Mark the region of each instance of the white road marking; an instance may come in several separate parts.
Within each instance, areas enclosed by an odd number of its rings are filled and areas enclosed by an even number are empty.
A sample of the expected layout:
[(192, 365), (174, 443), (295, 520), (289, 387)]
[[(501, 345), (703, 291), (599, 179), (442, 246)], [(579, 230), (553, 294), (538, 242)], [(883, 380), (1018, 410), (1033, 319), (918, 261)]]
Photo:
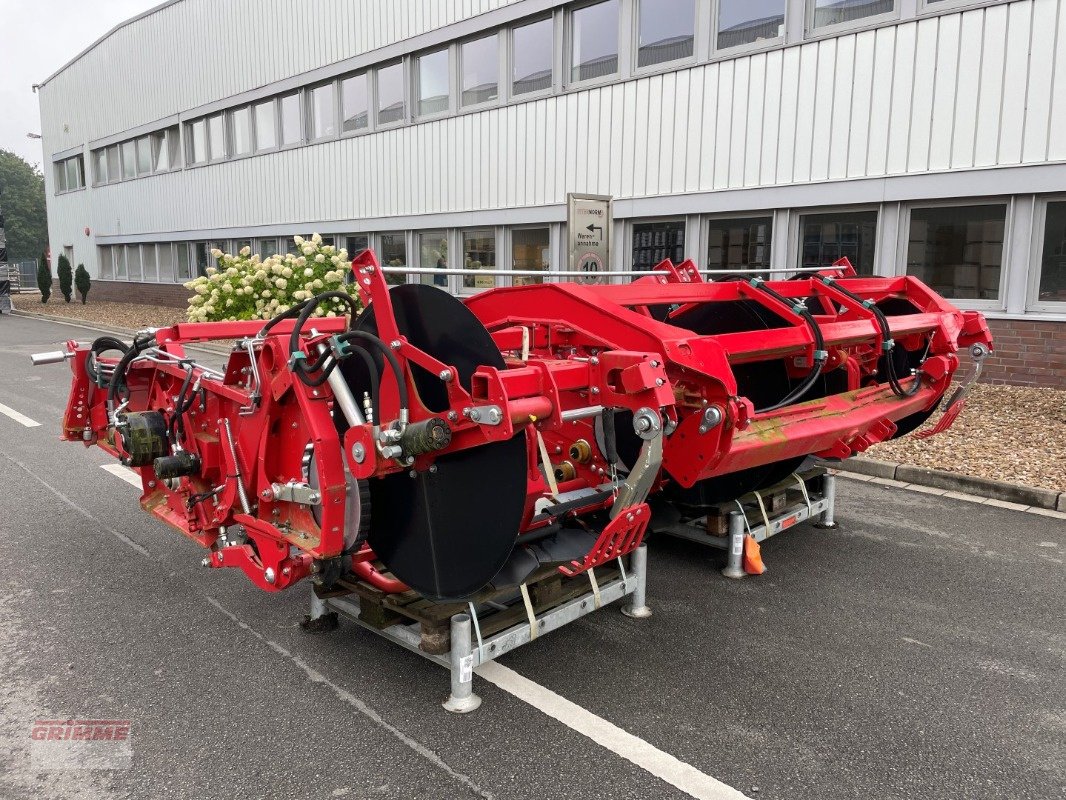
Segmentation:
[(550, 690), (500, 664), (490, 661), (478, 667), (475, 671), (479, 676), (602, 746), (698, 800), (740, 800), (746, 797), (743, 793), (685, 763)]
[(475, 794), (487, 800), (495, 800), (495, 796), (474, 783), (472, 779), (448, 765), (439, 755), (386, 721), (377, 711), (349, 692), (331, 681), (294, 654), (254, 629), (211, 597), (205, 595), (205, 599), (217, 610), (236, 624), (243, 630), (258, 639), (284, 658), (290, 661), (306, 674), (311, 682), (321, 684), (332, 690), (340, 700), (352, 707), (418, 754), (446, 773)]
[(0, 413), (28, 428), (40, 427), (41, 424), (18, 412), (3, 404), (0, 404)]
[(101, 469), (125, 481), (139, 490), (143, 490), (142, 482), (140, 476), (128, 468), (120, 464), (103, 464)]
[(915, 645), (928, 648), (933, 649), (933, 646), (915, 639), (903, 636), (905, 637), (901, 637), (903, 641)]

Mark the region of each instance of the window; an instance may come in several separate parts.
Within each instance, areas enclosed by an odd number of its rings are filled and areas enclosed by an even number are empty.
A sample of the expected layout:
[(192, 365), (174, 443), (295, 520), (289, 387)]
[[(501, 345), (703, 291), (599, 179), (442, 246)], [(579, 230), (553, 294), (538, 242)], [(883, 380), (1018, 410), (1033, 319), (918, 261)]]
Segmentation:
[(380, 68), (376, 71), (377, 86), (377, 122), (382, 126), (403, 120), (405, 113), (403, 66), (402, 61), (391, 65)]
[(945, 297), (957, 299), (997, 299), (999, 295), (1006, 208), (1003, 204), (948, 207), (913, 208), (911, 212), (907, 258), (907, 273), (918, 278)]
[(107, 177), (109, 182), (115, 182), (121, 179), (120, 154), (118, 145), (112, 145), (106, 149), (107, 157)]
[[(545, 228), (513, 229), (511, 233), (512, 247), (512, 263), (515, 271), (546, 271), (550, 269), (550, 228)], [(512, 279), (513, 285), (543, 284), (543, 278), (528, 276), (517, 276)]]
[(772, 231), (772, 216), (726, 219), (711, 219), (708, 225), (708, 246), (707, 269), (712, 270), (737, 270), (770, 269), (770, 251)]
[(695, 0), (641, 0), (639, 7), (638, 66), (643, 67), (692, 57), (694, 50), (695, 14)]
[(248, 106), (231, 111), (231, 120), (232, 142), (232, 151), (235, 156), (250, 154), (252, 150), (251, 110)]
[(193, 262), (198, 276), (205, 276), (207, 267), (213, 265), (209, 250), (211, 246), (205, 242), (197, 242), (192, 246), (193, 252)]
[[(448, 265), (448, 240), (446, 231), (433, 231), (418, 233), (419, 249), (419, 267), (430, 270), (437, 269), (446, 269)], [(422, 274), (418, 276), (421, 283), (440, 287), (444, 289), (448, 288), (448, 275)]]
[(137, 166), (137, 173), (141, 176), (151, 174), (153, 161), (151, 147), (151, 138), (146, 136), (135, 140)]
[(112, 248), (105, 246), (98, 247), (99, 259), (100, 278), (105, 279), (109, 279), (114, 277), (114, 265), (112, 257)]
[(158, 265), (158, 280), (168, 282), (177, 281), (179, 277), (175, 272), (174, 256), (172, 244), (167, 243), (159, 245), (157, 249)]
[(126, 264), (128, 272), (128, 279), (132, 281), (140, 281), (142, 277), (140, 250), (140, 245), (127, 245), (125, 249), (126, 251)]
[(246, 247), (251, 250), (252, 241), (249, 239), (242, 239), (234, 242), (234, 253), (236, 254)]
[[(496, 245), (494, 231), (490, 230), (463, 231), (464, 268), (469, 269), (496, 269)], [(476, 290), (492, 288), (497, 284), (495, 276), (485, 276), (463, 275), (463, 288)]]
[(215, 161), (224, 159), (226, 155), (226, 146), (224, 130), (223, 117), (221, 113), (207, 118), (208, 142), (209, 155), (211, 161)]
[(66, 160), (65, 164), (66, 168), (66, 181), (68, 190), (83, 188), (85, 184), (84, 179), (83, 159), (80, 155)]
[(434, 115), (447, 111), (449, 107), (449, 50), (445, 49), (419, 56), (416, 60), (416, 67), (418, 79), (417, 97), (418, 101), (418, 115), (423, 116)]
[(800, 216), (801, 240), (800, 267), (826, 268), (840, 258), (847, 256), (858, 274), (873, 275), (877, 219), (877, 211), (861, 211), (857, 212), (835, 212)]
[(282, 146), (286, 146), (300, 143), (302, 136), (300, 105), (300, 97), (297, 92), (280, 98), (281, 122), (281, 135), (280, 142)]
[[(379, 254), (382, 266), (393, 267), (406, 267), (407, 263), (405, 234), (401, 233), (379, 235), (381, 244)], [(406, 283), (406, 275), (386, 274), (386, 281), (390, 284), (401, 284)]]
[(577, 82), (599, 78), (618, 73), (618, 47), (619, 15), (618, 0), (607, 0), (599, 3), (574, 10), (570, 18), (571, 44), (571, 82)]
[(549, 18), (515, 28), (512, 33), (512, 94), (517, 95), (545, 90), (551, 88), (553, 80), (553, 20)]
[(1066, 201), (1047, 202), (1038, 291), (1038, 300), (1042, 302), (1059, 302), (1066, 301)]
[(666, 258), (678, 263), (684, 260), (685, 244), (685, 222), (682, 220), (634, 223), (632, 227), (632, 262), (634, 270), (649, 270)]
[(168, 139), (169, 131), (161, 131), (151, 135), (151, 141), (153, 172), (159, 172), (168, 171), (170, 164), (170, 152), (168, 146)]
[(847, 23), (893, 12), (895, 8), (895, 0), (813, 0), (813, 13), (811, 23), (811, 29)]
[(66, 171), (66, 165), (64, 161), (59, 161), (54, 164), (54, 171), (56, 187), (56, 193), (64, 192), (68, 190), (68, 187)]
[(106, 149), (101, 149), (93, 152), (94, 178), (94, 183), (98, 185), (108, 183), (107, 160), (107, 153)]
[(157, 281), (159, 276), (156, 258), (156, 249), (155, 245), (142, 245), (141, 250), (141, 256), (143, 275), (144, 280), (149, 281)]
[(121, 280), (127, 280), (126, 255), (126, 247), (119, 245), (111, 248), (112, 254), (114, 258), (114, 278)]
[(786, 0), (719, 0), (719, 7), (717, 25), (717, 49), (721, 50), (762, 41), (784, 37), (784, 28)]
[(277, 146), (277, 123), (274, 99), (254, 105), (255, 137), (256, 149), (260, 151), (272, 149)]
[(135, 142), (131, 140), (120, 144), (122, 167), (122, 173), (123, 179), (132, 179), (136, 177), (136, 153)]
[(259, 241), (259, 253), (262, 259), (266, 259), (279, 253), (280, 252), (277, 239), (265, 239)]
[(189, 163), (194, 164), (204, 163), (207, 161), (206, 120), (200, 119), (190, 124), (187, 128), (189, 144), (187, 156)]
[(343, 132), (350, 132), (368, 128), (369, 121), (368, 88), (367, 76), (365, 73), (344, 79), (341, 85), (343, 125)]
[(462, 73), (461, 88), (462, 106), (476, 105), (493, 101), (498, 98), (499, 68), (498, 34), (493, 34), (461, 44), (461, 67)]
[(310, 91), (312, 132), (311, 133), (313, 139), (321, 139), (335, 136), (337, 132), (335, 89), (333, 82), (315, 88)]
[(186, 242), (179, 242), (174, 245), (175, 259), (175, 282), (184, 282), (190, 280), (194, 273), (193, 268), (191, 246)]
[(365, 235), (350, 235), (345, 238), (345, 249), (351, 258), (363, 251), (369, 248), (369, 237)]

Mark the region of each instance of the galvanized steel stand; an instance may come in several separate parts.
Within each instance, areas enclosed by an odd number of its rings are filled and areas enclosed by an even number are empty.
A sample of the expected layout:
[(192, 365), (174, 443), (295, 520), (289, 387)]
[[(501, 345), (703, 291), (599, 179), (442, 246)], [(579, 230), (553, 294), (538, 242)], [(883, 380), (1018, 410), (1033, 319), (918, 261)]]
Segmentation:
[(537, 614), (527, 605), (528, 620), (486, 637), (481, 636), (476, 618), (469, 613), (459, 613), (451, 617), (449, 651), (440, 655), (427, 653), (420, 648), (421, 636), (418, 624), (395, 623), (384, 628), (378, 628), (360, 619), (360, 602), (356, 594), (322, 600), (312, 592), (311, 612), (308, 618), (310, 625), (334, 612), (341, 614), (362, 626), (449, 670), (450, 676), (450, 695), (442, 706), (452, 713), (468, 713), (480, 707), (481, 700), (473, 691), (473, 676), (477, 667), (531, 642), (544, 634), (562, 627), (615, 601), (629, 597), (629, 603), (621, 609), (627, 617), (640, 619), (649, 617), (652, 613), (646, 602), (647, 547), (642, 545), (629, 556), (629, 570), (622, 568), (620, 575), (602, 584), (590, 580), (591, 591)]
[(814, 527), (821, 529), (832, 529), (838, 527), (834, 517), (835, 509), (836, 487), (836, 475), (831, 472), (827, 472), (824, 477), (824, 496), (827, 502), (827, 506), (820, 516), (819, 521), (814, 524)]

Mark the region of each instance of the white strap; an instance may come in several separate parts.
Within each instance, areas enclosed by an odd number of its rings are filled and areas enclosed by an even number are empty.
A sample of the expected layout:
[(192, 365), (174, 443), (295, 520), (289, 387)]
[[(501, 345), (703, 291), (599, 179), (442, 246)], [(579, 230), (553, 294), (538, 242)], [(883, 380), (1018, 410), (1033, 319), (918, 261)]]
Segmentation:
[(559, 492), (547, 449), (541, 433), (539, 429), (535, 429), (543, 469), (549, 488), (552, 498), (557, 500)]
[(530, 641), (536, 639), (538, 634), (536, 617), (533, 608), (527, 586), (523, 583), (520, 588), (530, 628)]
[(622, 555), (616, 559), (619, 567), (621, 579), (624, 584), (627, 580), (627, 573), (625, 568), (624, 561)]
[(765, 534), (764, 538), (769, 536), (771, 533), (771, 526), (763, 499), (758, 491), (753, 491), (752, 494), (756, 497), (765, 526)]
[(740, 515), (744, 523), (745, 528), (747, 531), (748, 535), (751, 535), (751, 528), (747, 518), (746, 512), (742, 504), (739, 499), (734, 501), (738, 507), (740, 511)]
[(602, 603), (600, 591), (594, 572), (594, 568), (590, 568), (587, 572), (588, 577), (593, 591), (595, 607), (597, 609), (601, 608)]
[(799, 474), (794, 472), (792, 475), (796, 480), (807, 507), (809, 518), (812, 514), (812, 506), (805, 482)]
[(468, 601), (469, 610), (473, 625), (477, 641), (478, 647), (479, 663), (484, 663), (484, 648), (480, 629), (479, 620), (473, 603)]

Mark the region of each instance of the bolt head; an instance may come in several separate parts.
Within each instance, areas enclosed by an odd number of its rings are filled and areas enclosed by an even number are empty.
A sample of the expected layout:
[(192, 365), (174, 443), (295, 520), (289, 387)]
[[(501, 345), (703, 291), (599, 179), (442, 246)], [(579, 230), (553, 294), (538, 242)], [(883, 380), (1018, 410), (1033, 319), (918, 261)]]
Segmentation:
[(439, 379), (444, 382), (448, 382), (452, 380), (453, 374), (450, 369), (443, 369), (439, 374)]
[(222, 551), (218, 551), (216, 554), (216, 559), (220, 564), (223, 563), (224, 559), (224, 555)]
[(274, 569), (268, 566), (264, 572), (264, 577), (267, 583), (274, 584), (276, 579), (276, 574)]
[(206, 557), (202, 559), (201, 564), (202, 567), (206, 568), (210, 566), (210, 558)]

